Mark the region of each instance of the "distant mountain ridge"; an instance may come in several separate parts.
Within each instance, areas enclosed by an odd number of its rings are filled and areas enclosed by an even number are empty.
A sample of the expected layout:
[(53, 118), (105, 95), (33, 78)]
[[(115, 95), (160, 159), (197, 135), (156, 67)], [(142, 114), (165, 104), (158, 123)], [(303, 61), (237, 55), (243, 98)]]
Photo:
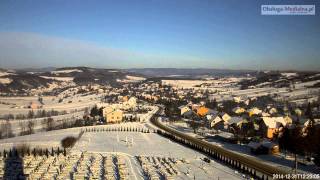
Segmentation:
[(48, 72), (53, 71), (58, 68), (52, 67), (45, 67), (43, 68), (30, 68), (16, 69), (15, 70), (19, 72)]
[(133, 69), (128, 69), (129, 72), (132, 72), (142, 74), (146, 76), (153, 77), (165, 77), (172, 76), (170, 77), (177, 76), (187, 76), (191, 77), (198, 76), (202, 76), (206, 75), (211, 76), (227, 76), (232, 75), (236, 76), (250, 74), (254, 74), (258, 71), (250, 70), (238, 70), (220, 69), (193, 68), (195, 69), (188, 68), (184, 69), (185, 68), (179, 69), (181, 68), (131, 68)]
[(43, 68), (35, 69), (37, 68), (19, 69), (14, 71), (14, 73), (7, 73), (7, 70), (3, 70), (0, 77), (0, 92), (9, 93), (15, 93), (22, 94), (34, 89), (41, 87), (48, 87), (53, 82), (60, 83), (65, 81), (61, 79), (68, 79), (77, 85), (87, 85), (91, 84), (110, 85), (116, 87), (120, 85), (122, 80), (127, 78), (127, 76), (142, 76), (139, 74), (122, 70), (108, 69), (103, 69), (84, 67), (73, 67), (53, 68), (49, 68)]
[(197, 68), (193, 69), (165, 68), (146, 68), (124, 69), (111, 69), (93, 68), (81, 66), (77, 67), (68, 67), (56, 68), (52, 67), (40, 68), (32, 68), (12, 70), (0, 69), (0, 92), (7, 93), (25, 94), (32, 89), (36, 89), (40, 87), (45, 88), (54, 83), (58, 85), (57, 89), (61, 83), (73, 84), (73, 86), (80, 85), (98, 84), (103, 85), (109, 85), (113, 87), (118, 87), (127, 82), (133, 82), (130, 76), (141, 77), (146, 78), (146, 81), (160, 81), (164, 79), (170, 79), (174, 80), (178, 79), (182, 79), (186, 80), (191, 79), (202, 79), (210, 77), (243, 76), (251, 75), (252, 79), (240, 82), (241, 87), (246, 88), (253, 86), (260, 85), (266, 82), (281, 87), (286, 87), (290, 84), (292, 80), (305, 82), (320, 79), (320, 73), (316, 72), (299, 72), (289, 71), (285, 72), (275, 71), (268, 71), (238, 70), (210, 69)]

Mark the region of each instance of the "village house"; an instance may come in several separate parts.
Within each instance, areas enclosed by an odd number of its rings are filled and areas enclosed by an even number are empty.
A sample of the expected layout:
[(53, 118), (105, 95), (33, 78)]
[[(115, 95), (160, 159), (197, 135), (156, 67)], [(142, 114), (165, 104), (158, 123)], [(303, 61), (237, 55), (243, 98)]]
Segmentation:
[(250, 100), (248, 98), (245, 102), (244, 100), (244, 104), (248, 106), (250, 104)]
[(293, 122), (292, 118), (290, 116), (286, 116), (285, 115), (284, 120), (286, 123), (287, 124), (292, 124)]
[(234, 107), (232, 111), (237, 114), (240, 114), (245, 112), (246, 110), (244, 108), (240, 107), (235, 107), (235, 109)]
[[(154, 95), (148, 94), (144, 92), (141, 94), (142, 97), (149, 100), (158, 101), (160, 98), (161, 97), (160, 96), (158, 95)], [(168, 98), (166, 97), (162, 97), (161, 98), (161, 99), (168, 100)]]
[(238, 97), (233, 97), (234, 102), (239, 103), (241, 102), (241, 97), (236, 96)]
[(197, 109), (196, 110), (198, 116), (202, 117), (206, 116), (209, 111), (209, 109), (203, 106), (202, 106)]
[(127, 102), (128, 100), (128, 96), (123, 96), (122, 99), (123, 102)]
[(177, 108), (181, 109), (180, 110), (180, 115), (183, 116), (184, 116), (184, 114), (191, 111), (191, 110), (188, 106), (184, 105), (181, 106)]
[(221, 118), (226, 122), (228, 122), (231, 118), (232, 117), (228, 114), (224, 112), (223, 112), (221, 113), (220, 114)]
[(273, 115), (277, 113), (278, 112), (276, 108), (270, 108), (268, 112), (269, 112), (269, 114)]
[(235, 126), (239, 127), (241, 124), (245, 119), (241, 118), (243, 117), (232, 116), (227, 123), (229, 126)]
[(98, 93), (104, 93), (106, 91), (103, 89), (99, 88), (98, 91)]
[(302, 115), (302, 110), (301, 110), (298, 108), (297, 107), (294, 111), (297, 116), (301, 117)]
[(250, 117), (254, 115), (258, 115), (262, 113), (262, 112), (263, 111), (258, 108), (255, 107), (248, 110), (248, 112)]
[(260, 130), (263, 136), (263, 137), (267, 137), (267, 138), (271, 139), (273, 138), (275, 133), (279, 132), (280, 127), (285, 127), (287, 124), (284, 118), (282, 117), (262, 117), (262, 119), (260, 123)]
[(201, 105), (196, 104), (192, 104), (191, 107), (192, 110), (196, 112), (201, 106)]
[(212, 117), (209, 121), (210, 128), (212, 128), (216, 130), (223, 130), (225, 128), (225, 124), (224, 121), (219, 117), (221, 116), (215, 115), (217, 116), (212, 116)]
[(279, 145), (276, 144), (268, 140), (264, 140), (261, 142), (254, 142), (252, 141), (246, 145), (250, 148), (251, 152), (251, 153), (256, 154), (278, 154), (279, 152)]
[(120, 110), (110, 106), (109, 106), (103, 109), (103, 115), (106, 120), (107, 123), (118, 123), (122, 121), (123, 117), (123, 111)]
[[(137, 99), (134, 97), (129, 98), (128, 100), (124, 101), (123, 105), (123, 109), (132, 109), (136, 108), (137, 104)], [(127, 97), (126, 95), (125, 97)]]
[(42, 107), (41, 105), (33, 101), (29, 104), (28, 108), (33, 109), (38, 109)]

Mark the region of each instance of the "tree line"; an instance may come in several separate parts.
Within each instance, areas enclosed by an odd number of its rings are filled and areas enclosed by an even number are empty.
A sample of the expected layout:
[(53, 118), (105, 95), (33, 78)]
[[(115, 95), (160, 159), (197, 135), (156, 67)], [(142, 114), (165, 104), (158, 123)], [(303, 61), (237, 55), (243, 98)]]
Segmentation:
[(16, 147), (10, 148), (9, 150), (5, 150), (5, 149), (1, 152), (0, 150), (0, 157), (8, 158), (9, 157), (21, 157), (33, 155), (35, 157), (44, 155), (48, 157), (49, 156), (53, 156), (57, 155), (58, 157), (61, 153), (62, 154), (65, 156), (67, 155), (67, 151), (66, 148), (59, 148), (61, 147), (53, 148), (52, 146), (51, 150), (47, 148), (29, 148), (31, 147), (25, 144), (23, 144)]
[(11, 114), (7, 114), (2, 116), (1, 119), (10, 120), (23, 120), (28, 119), (41, 118), (54, 116), (63, 115), (67, 114), (67, 111), (63, 110), (65, 111), (48, 110), (50, 111), (44, 110), (37, 110), (36, 112), (32, 110), (31, 110), (26, 114), (19, 114), (15, 115)]
[[(68, 120), (63, 118), (62, 122), (58, 122), (51, 117), (48, 118), (45, 118), (41, 123), (43, 132), (44, 131), (48, 131), (78, 127), (89, 126), (93, 125), (93, 124), (92, 120), (88, 119), (77, 119), (73, 121)], [(29, 120), (24, 122), (24, 121), (19, 122), (19, 123), (20, 132), (16, 135), (20, 136), (34, 134), (35, 132), (36, 121), (32, 120)], [(10, 121), (11, 120), (6, 120), (4, 123), (0, 124), (0, 139), (16, 137), (15, 136), (14, 132), (13, 134), (12, 125)]]

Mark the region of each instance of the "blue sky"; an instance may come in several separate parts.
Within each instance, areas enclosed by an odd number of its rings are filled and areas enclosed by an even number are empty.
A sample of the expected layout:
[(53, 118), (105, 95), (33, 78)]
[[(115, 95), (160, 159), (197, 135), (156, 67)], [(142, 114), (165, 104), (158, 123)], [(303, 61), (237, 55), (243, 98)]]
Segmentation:
[[(3, 0), (0, 3), (0, 67), (9, 68), (61, 66), (84, 66), (111, 68), (171, 67), (184, 68), (217, 68), (240, 69), (281, 69), (320, 70), (320, 17), (318, 11), (320, 2), (316, 1), (274, 0), (264, 1), (246, 0), (242, 1), (236, 0), (199, 0), (121, 0), (115, 1), (31, 0), (17, 1)], [(316, 4), (316, 16), (261, 16), (261, 4)]]

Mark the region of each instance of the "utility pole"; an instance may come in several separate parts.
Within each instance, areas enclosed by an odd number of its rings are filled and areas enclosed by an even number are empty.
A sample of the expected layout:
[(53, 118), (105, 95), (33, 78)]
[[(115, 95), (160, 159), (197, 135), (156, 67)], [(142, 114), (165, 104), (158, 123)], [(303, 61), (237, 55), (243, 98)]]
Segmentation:
[(298, 159), (297, 154), (295, 154), (295, 165), (294, 169), (295, 167), (294, 171), (296, 175), (297, 173), (298, 162), (297, 157)]

